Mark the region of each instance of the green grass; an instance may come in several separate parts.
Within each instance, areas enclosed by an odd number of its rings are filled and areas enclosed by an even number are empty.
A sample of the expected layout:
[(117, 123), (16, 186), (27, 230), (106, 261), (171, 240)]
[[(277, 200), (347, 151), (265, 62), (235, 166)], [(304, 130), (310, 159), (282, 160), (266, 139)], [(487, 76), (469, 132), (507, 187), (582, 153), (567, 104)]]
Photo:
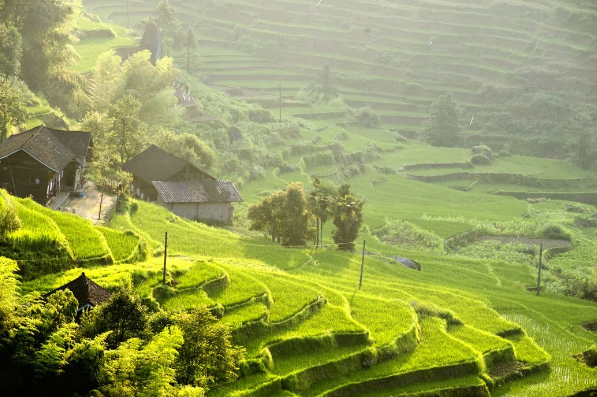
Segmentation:
[(130, 231), (124, 232), (117, 231), (106, 227), (98, 227), (98, 229), (103, 235), (116, 262), (120, 262), (129, 259), (141, 242), (139, 237)]
[(62, 212), (57, 212), (41, 206), (29, 199), (26, 199), (21, 201), (24, 206), (51, 219), (59, 228), (66, 238), (76, 258), (83, 260), (96, 259), (110, 256), (108, 245), (103, 235), (93, 226), (91, 222), (76, 215)]

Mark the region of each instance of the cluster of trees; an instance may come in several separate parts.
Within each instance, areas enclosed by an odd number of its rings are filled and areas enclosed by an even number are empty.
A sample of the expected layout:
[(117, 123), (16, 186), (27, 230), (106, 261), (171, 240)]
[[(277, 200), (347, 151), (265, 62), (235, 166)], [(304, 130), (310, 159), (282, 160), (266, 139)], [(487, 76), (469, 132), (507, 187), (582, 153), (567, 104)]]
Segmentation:
[[(198, 66), (199, 62), (194, 50), (198, 47), (196, 35), (192, 26), (184, 27), (176, 16), (176, 9), (166, 0), (161, 0), (156, 7), (154, 15), (145, 19), (140, 22), (140, 26), (146, 29), (151, 25), (160, 30), (162, 35), (162, 48), (166, 54), (170, 54), (170, 48), (179, 51), (184, 49), (184, 58), (185, 70), (189, 73), (191, 69)], [(144, 43), (141, 43), (142, 48)]]
[(260, 202), (249, 207), (248, 218), (251, 222), (251, 229), (267, 231), (271, 235), (272, 241), (276, 241), (286, 246), (293, 246), (304, 245), (307, 241), (314, 240), (317, 246), (322, 240), (323, 226), (330, 218), (336, 227), (332, 234), (335, 243), (340, 250), (353, 250), (362, 222), (364, 202), (351, 192), (349, 184), (343, 184), (337, 191), (331, 186), (323, 184), (317, 177), (313, 179), (313, 188), (307, 195), (301, 182), (291, 183), (286, 190), (279, 190), (267, 196)]
[[(502, 111), (480, 112), (475, 119), (476, 127), (510, 136), (513, 144), (508, 146), (516, 148), (518, 153), (543, 157), (567, 158), (582, 168), (597, 169), (597, 106), (586, 103), (575, 103), (558, 96), (542, 93), (534, 93), (506, 102)], [(431, 104), (424, 137), (432, 146), (456, 147), (466, 145), (460, 118), (462, 112), (450, 93), (440, 97)]]
[(23, 296), (19, 295), (19, 284), (15, 275), (17, 267), (16, 262), (0, 257), (0, 380), (3, 396), (39, 396), (43, 395), (111, 397), (136, 396), (203, 396), (208, 389), (218, 383), (235, 379), (244, 353), (243, 349), (232, 344), (229, 328), (219, 323), (205, 307), (188, 312), (165, 313), (153, 301), (139, 298), (126, 288), (115, 293), (107, 303), (83, 315), (79, 324), (75, 320), (78, 303), (69, 290), (57, 292), (44, 300), (37, 294)]

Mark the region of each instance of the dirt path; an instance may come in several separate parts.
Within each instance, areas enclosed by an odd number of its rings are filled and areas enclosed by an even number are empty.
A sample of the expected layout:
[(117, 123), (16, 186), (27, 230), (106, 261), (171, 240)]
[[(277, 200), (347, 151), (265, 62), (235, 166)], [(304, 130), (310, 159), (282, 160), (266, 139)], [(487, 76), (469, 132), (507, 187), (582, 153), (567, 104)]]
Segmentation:
[(109, 208), (113, 205), (116, 200), (116, 196), (112, 195), (104, 194), (102, 199), (101, 191), (100, 193), (93, 184), (89, 184), (84, 191), (84, 196), (81, 198), (73, 198), (66, 202), (63, 206), (70, 207), (74, 212), (76, 214), (84, 218), (91, 220), (94, 224), (98, 224), (99, 220), (98, 217), (100, 206), (100, 201), (102, 202), (100, 219), (104, 219), (105, 216)]
[(558, 248), (568, 247), (572, 244), (566, 240), (544, 239), (522, 238), (507, 236), (481, 236), (475, 240), (479, 242), (486, 241), (498, 241), (504, 244), (518, 243), (531, 246), (537, 246), (543, 244), (543, 249)]

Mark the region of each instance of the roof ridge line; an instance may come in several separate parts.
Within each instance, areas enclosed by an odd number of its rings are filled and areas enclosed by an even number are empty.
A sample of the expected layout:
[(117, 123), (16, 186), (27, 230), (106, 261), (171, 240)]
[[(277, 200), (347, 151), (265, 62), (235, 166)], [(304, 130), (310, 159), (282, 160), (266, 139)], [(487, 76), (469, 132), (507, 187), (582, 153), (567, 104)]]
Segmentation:
[(41, 132), (42, 128), (46, 128), (45, 127), (42, 123), (39, 127), (38, 125), (38, 130), (29, 137), (25, 143), (21, 146), (23, 150), (24, 148), (25, 150), (25, 146), (36, 136)]

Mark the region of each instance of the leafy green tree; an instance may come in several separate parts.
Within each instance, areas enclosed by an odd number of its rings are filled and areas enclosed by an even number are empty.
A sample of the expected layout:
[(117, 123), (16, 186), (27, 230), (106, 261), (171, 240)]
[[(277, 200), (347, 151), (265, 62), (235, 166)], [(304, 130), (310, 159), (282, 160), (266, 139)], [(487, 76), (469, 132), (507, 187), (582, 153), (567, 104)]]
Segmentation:
[(281, 244), (289, 246), (304, 245), (308, 239), (314, 237), (315, 231), (311, 225), (312, 215), (308, 207), (307, 200), (302, 182), (292, 182), (286, 190), (286, 196), (281, 209), (283, 216), (280, 226)]
[(8, 130), (7, 126), (11, 125), (15, 126), (25, 121), (27, 114), (20, 91), (13, 87), (11, 87), (9, 83), (4, 81), (0, 81), (0, 142), (4, 141), (8, 135)]
[(137, 296), (128, 288), (123, 288), (112, 295), (108, 302), (88, 313), (82, 317), (81, 328), (81, 334), (86, 337), (94, 337), (105, 332), (111, 331), (106, 340), (109, 347), (114, 348), (130, 338), (144, 336), (147, 330), (148, 322), (148, 316), (147, 309), (142, 303), (141, 299)]
[(8, 331), (16, 326), (19, 320), (17, 314), (17, 310), (19, 306), (19, 299), (17, 273), (18, 267), (15, 261), (2, 257), (0, 257), (0, 350), (3, 350), (2, 346), (5, 340), (8, 335)]
[(331, 202), (333, 199), (333, 188), (330, 186), (325, 186), (318, 177), (313, 177), (313, 188), (309, 193), (308, 202), (309, 208), (316, 218), (316, 230), (317, 234), (316, 241), (317, 246), (323, 239), (323, 226), (327, 221), (330, 215), (331, 206)]
[(248, 218), (251, 222), (250, 228), (253, 230), (266, 230), (270, 233), (272, 241), (276, 241), (280, 242), (281, 225), (283, 221), (283, 215), (282, 210), (284, 202), (286, 199), (286, 191), (281, 190), (273, 193), (264, 198), (260, 203), (250, 205), (248, 211)]
[(451, 93), (440, 97), (431, 105), (425, 136), (427, 142), (434, 146), (454, 147), (460, 145), (462, 141), (461, 132), (461, 127), (459, 119), (460, 112), (456, 103), (453, 99)]
[(183, 331), (184, 341), (179, 350), (179, 354), (175, 362), (176, 376), (177, 382), (180, 384), (206, 388), (218, 383), (232, 381), (237, 378), (237, 372), (244, 353), (244, 348), (232, 345), (229, 327), (218, 322), (206, 307), (201, 307), (189, 312), (182, 312), (174, 316), (176, 325)]
[(142, 397), (165, 396), (176, 396), (175, 379), (176, 373), (172, 366), (178, 355), (178, 350), (184, 342), (182, 331), (176, 326), (166, 328), (156, 335), (152, 337), (148, 343), (139, 338), (131, 338), (119, 345), (117, 349), (106, 352), (104, 365), (100, 377), (102, 385), (99, 389), (103, 396), (108, 397), (137, 396)]
[(91, 79), (90, 90), (90, 109), (94, 111), (101, 112), (107, 110), (112, 101), (116, 99), (124, 89), (125, 82), (121, 73), (121, 59), (112, 49), (102, 54), (98, 57), (93, 75)]
[(309, 209), (303, 186), (301, 182), (294, 182), (285, 190), (275, 192), (264, 198), (260, 203), (251, 205), (248, 212), (248, 218), (251, 222), (251, 230), (268, 230), (272, 237), (272, 241), (277, 241), (284, 245), (303, 245), (309, 239), (315, 236), (315, 230), (311, 226), (312, 215)]
[(73, 42), (67, 26), (72, 14), (72, 7), (67, 3), (56, 0), (31, 0), (25, 1), (7, 0), (0, 18), (4, 22), (15, 27), (21, 35), (23, 48), (21, 63), (21, 78), (34, 90), (45, 88), (48, 82), (53, 79), (52, 69), (62, 62), (61, 53), (62, 49)]
[(141, 121), (139, 113), (141, 109), (141, 102), (131, 95), (128, 94), (109, 107), (108, 116), (111, 120), (111, 129), (108, 136), (108, 142), (113, 152), (117, 153), (119, 157), (121, 165), (142, 151), (147, 144), (148, 128), (146, 124)]
[(323, 98), (324, 102), (328, 102), (332, 99), (336, 98), (339, 94), (338, 90), (334, 85), (334, 79), (329, 65), (325, 65), (324, 69), (321, 73), (317, 81), (318, 85), (315, 89), (321, 94), (323, 94)]
[(582, 106), (577, 106), (573, 115), (568, 121), (567, 125), (572, 141), (572, 149), (575, 153), (574, 160), (581, 167), (587, 169), (596, 167), (597, 163), (595, 159), (597, 152), (597, 148), (595, 145), (597, 137), (597, 106), (586, 104)]
[(183, 44), (185, 49), (186, 55), (186, 72), (189, 73), (192, 66), (197, 66), (197, 61), (193, 51), (198, 47), (198, 44), (196, 36), (192, 28), (190, 26), (186, 32), (184, 38)]
[(350, 190), (350, 185), (344, 184), (339, 188), (337, 197), (333, 205), (333, 223), (336, 227), (332, 234), (334, 241), (338, 246), (338, 249), (347, 251), (354, 250), (355, 245), (354, 242), (358, 236), (363, 217), (363, 208), (364, 202), (354, 195)]
[(176, 17), (176, 11), (174, 7), (166, 0), (161, 0), (156, 7), (156, 16), (154, 20), (158, 28), (162, 29), (163, 34), (166, 36), (175, 37), (179, 29), (180, 25), (180, 21)]
[(190, 162), (199, 168), (208, 171), (214, 167), (216, 161), (216, 157), (215, 153), (211, 147), (194, 135), (184, 133), (178, 135), (167, 129), (159, 129), (154, 139), (156, 145), (169, 153), (186, 160)]
[(0, 24), (0, 76), (3, 76), (5, 82), (17, 76), (20, 68), (20, 62), (22, 55), (22, 44), (21, 35), (15, 27), (2, 24)]

